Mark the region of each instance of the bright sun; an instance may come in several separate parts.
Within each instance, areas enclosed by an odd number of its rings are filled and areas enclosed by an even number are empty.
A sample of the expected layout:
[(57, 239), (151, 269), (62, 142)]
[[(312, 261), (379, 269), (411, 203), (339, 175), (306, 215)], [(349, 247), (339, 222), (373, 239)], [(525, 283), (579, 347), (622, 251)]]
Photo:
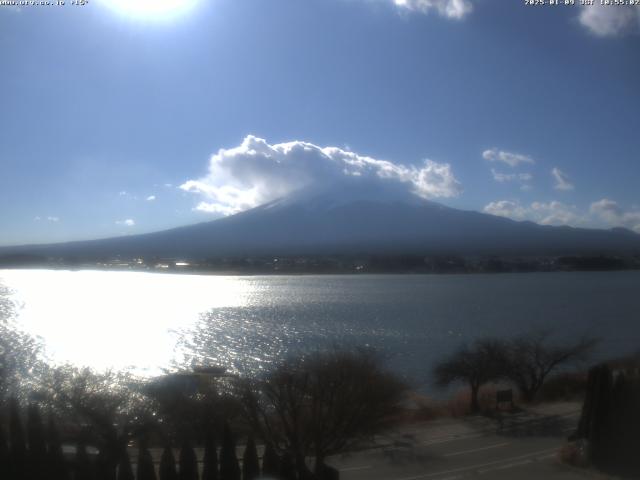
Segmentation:
[(123, 15), (142, 20), (163, 20), (170, 19), (185, 13), (193, 8), (200, 0), (103, 0), (103, 4)]

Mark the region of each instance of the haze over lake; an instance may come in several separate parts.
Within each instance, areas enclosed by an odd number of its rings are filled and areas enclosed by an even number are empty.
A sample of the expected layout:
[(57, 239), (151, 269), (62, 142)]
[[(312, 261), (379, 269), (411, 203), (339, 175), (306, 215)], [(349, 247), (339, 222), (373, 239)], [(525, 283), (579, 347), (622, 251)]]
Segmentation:
[(176, 362), (195, 362), (226, 365), (235, 372), (253, 372), (267, 367), (270, 363), (300, 349), (311, 350), (337, 344), (373, 346), (388, 355), (390, 365), (417, 382), (428, 382), (429, 366), (462, 343), (486, 335), (508, 336), (541, 328), (552, 328), (561, 336), (595, 335), (603, 339), (598, 351), (599, 357), (623, 354), (640, 349), (640, 271), (589, 273), (552, 273), (472, 275), (354, 275), (332, 276), (208, 276), (92, 271), (0, 270), (0, 320), (14, 322), (18, 327), (42, 338), (51, 360), (99, 368), (132, 368), (138, 373), (153, 375)]

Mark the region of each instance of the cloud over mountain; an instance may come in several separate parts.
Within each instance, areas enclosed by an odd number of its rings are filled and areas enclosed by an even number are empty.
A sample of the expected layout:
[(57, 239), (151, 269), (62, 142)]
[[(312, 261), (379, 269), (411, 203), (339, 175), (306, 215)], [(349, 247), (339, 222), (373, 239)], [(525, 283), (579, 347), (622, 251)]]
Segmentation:
[(604, 198), (596, 202), (593, 202), (590, 207), (590, 213), (598, 218), (602, 221), (611, 226), (622, 226), (633, 230), (640, 233), (640, 210), (636, 209), (626, 211), (620, 207), (618, 203), (612, 200)]
[(510, 218), (514, 220), (529, 220), (544, 225), (555, 225), (611, 227), (625, 227), (640, 234), (640, 208), (623, 209), (615, 200), (604, 198), (591, 204), (588, 212), (573, 205), (569, 205), (559, 201), (539, 202), (533, 202), (529, 205), (523, 204), (516, 200), (502, 200), (491, 202), (484, 207), (483, 211), (490, 214)]
[(544, 225), (553, 225), (558, 226), (563, 225), (580, 226), (584, 224), (585, 220), (575, 206), (565, 204), (559, 201), (541, 202), (533, 202), (529, 205), (522, 205), (519, 201), (505, 200), (491, 202), (484, 207), (483, 211), (490, 214), (510, 218), (516, 220), (529, 220)]
[(405, 190), (424, 199), (453, 197), (461, 193), (461, 186), (455, 177), (450, 165), (426, 160), (419, 166), (405, 165), (362, 155), (336, 147), (320, 147), (307, 142), (295, 141), (271, 145), (266, 140), (248, 135), (239, 146), (228, 149), (221, 149), (211, 157), (207, 176), (186, 181), (179, 188), (197, 194), (203, 199), (195, 209), (228, 215), (261, 205), (306, 187), (320, 188), (344, 184), (345, 189), (357, 184), (359, 190), (370, 188), (372, 196), (388, 185)]

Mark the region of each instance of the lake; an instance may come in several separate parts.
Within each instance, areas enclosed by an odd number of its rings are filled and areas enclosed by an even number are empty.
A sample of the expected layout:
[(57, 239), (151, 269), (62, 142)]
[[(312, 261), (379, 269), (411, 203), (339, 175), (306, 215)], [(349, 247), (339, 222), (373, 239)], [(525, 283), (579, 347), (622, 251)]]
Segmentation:
[(507, 336), (549, 327), (559, 336), (575, 337), (584, 334), (602, 337), (597, 356), (619, 355), (640, 349), (640, 272), (435, 275), (217, 276), (96, 271), (0, 270), (0, 318), (42, 339), (52, 362), (67, 362), (99, 368), (130, 368), (143, 375), (155, 375), (165, 367), (195, 362), (221, 364), (236, 372), (257, 372), (293, 352), (334, 346), (372, 346), (384, 353), (391, 368), (403, 373), (421, 388), (428, 385), (431, 365), (466, 341), (488, 335)]

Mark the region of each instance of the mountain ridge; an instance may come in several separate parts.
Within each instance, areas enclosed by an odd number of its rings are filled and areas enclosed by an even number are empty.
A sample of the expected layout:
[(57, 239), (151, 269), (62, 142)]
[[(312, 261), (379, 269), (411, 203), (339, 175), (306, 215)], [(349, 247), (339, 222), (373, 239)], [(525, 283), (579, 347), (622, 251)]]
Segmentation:
[(627, 229), (617, 228), (607, 230), (541, 225), (527, 221), (518, 221), (474, 211), (460, 210), (411, 195), (372, 198), (359, 192), (340, 195), (334, 192), (299, 192), (233, 215), (210, 221), (151, 233), (62, 243), (0, 247), (0, 255), (27, 254), (64, 257), (75, 256), (90, 258), (115, 257), (163, 257), (197, 259), (226, 256), (347, 254), (394, 254), (519, 255), (630, 254), (640, 254), (640, 235)]

